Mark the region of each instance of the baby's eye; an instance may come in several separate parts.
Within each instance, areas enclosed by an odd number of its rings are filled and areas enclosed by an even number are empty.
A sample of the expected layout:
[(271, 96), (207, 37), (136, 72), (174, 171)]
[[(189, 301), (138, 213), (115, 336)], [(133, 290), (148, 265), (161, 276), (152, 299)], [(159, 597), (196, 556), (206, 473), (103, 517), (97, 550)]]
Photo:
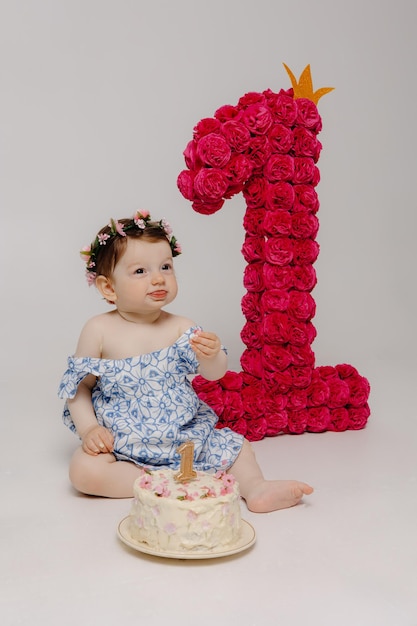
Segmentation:
[(136, 269), (135, 273), (137, 274), (141, 274), (140, 275), (145, 273), (145, 269), (143, 268), (139, 268), (137, 269)]
[(172, 264), (168, 263), (166, 263), (162, 265), (162, 270), (164, 271), (168, 271), (172, 269)]

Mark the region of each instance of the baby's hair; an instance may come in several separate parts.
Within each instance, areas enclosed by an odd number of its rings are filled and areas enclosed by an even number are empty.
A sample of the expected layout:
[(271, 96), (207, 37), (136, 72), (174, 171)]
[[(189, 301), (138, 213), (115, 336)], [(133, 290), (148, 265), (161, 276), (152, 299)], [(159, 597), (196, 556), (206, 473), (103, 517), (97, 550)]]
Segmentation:
[(99, 274), (110, 278), (116, 265), (126, 249), (128, 238), (142, 238), (148, 241), (156, 242), (160, 240), (165, 241), (170, 245), (173, 258), (181, 253), (181, 246), (172, 234), (172, 230), (167, 220), (152, 221), (148, 211), (138, 211), (133, 218), (125, 218), (118, 220), (111, 219), (109, 224), (102, 228), (91, 245), (82, 249), (81, 255), (86, 262), (86, 272), (87, 280), (90, 285), (95, 283), (95, 279)]

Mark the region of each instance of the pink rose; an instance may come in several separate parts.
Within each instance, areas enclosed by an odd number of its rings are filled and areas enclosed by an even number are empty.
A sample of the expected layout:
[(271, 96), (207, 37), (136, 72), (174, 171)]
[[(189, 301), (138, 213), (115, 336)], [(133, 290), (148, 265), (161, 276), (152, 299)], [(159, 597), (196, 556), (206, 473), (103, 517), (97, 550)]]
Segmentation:
[(314, 317), (316, 309), (316, 305), (312, 296), (307, 292), (290, 291), (289, 295), (288, 310), (288, 314), (295, 319), (302, 321), (309, 321)]
[(289, 289), (293, 284), (293, 268), (290, 266), (279, 266), (265, 263), (263, 267), (264, 279), (264, 284), (265, 288), (274, 289), (282, 289), (284, 288)]
[(265, 342), (275, 344), (283, 344), (288, 342), (289, 328), (289, 318), (285, 313), (277, 312), (273, 312), (265, 316), (263, 320), (263, 330)]
[(291, 150), (293, 143), (294, 138), (293, 135), (293, 131), (289, 128), (281, 124), (274, 124), (269, 131), (268, 136), (269, 142), (274, 152), (280, 154), (287, 154)]
[(197, 146), (197, 154), (202, 162), (215, 168), (222, 168), (229, 162), (231, 155), (231, 151), (230, 147), (226, 141), (220, 134), (210, 133), (201, 138)]
[(265, 259), (270, 263), (274, 265), (284, 266), (290, 264), (293, 258), (293, 243), (291, 239), (287, 237), (270, 237), (265, 243)]
[(320, 132), (322, 128), (322, 123), (321, 118), (316, 105), (310, 100), (305, 98), (299, 98), (295, 100), (297, 111), (297, 124), (304, 126), (309, 129), (316, 134)]
[(288, 235), (291, 233), (292, 223), (292, 217), (289, 211), (282, 210), (273, 212), (271, 211), (266, 211), (263, 223), (263, 229), (264, 233), (270, 236)]
[(263, 268), (264, 264), (261, 262), (257, 263), (251, 263), (246, 266), (244, 270), (243, 283), (244, 287), (249, 291), (253, 291), (258, 292), (262, 291), (264, 287)]
[(258, 102), (249, 105), (243, 113), (241, 119), (242, 123), (247, 127), (250, 132), (255, 135), (264, 135), (272, 125), (273, 119), (269, 110), (263, 103)]
[(194, 200), (195, 196), (194, 191), (194, 180), (195, 174), (187, 170), (183, 170), (179, 175), (177, 179), (177, 185), (180, 192), (186, 199), (190, 200)]
[(263, 313), (267, 313), (275, 311), (285, 312), (287, 309), (289, 304), (290, 296), (292, 292), (288, 292), (288, 290), (272, 289), (268, 289), (263, 292), (261, 298), (261, 308)]
[(288, 423), (287, 428), (289, 433), (300, 434), (305, 432), (307, 426), (309, 414), (307, 409), (300, 410), (287, 410), (288, 418)]
[(278, 345), (273, 345), (265, 344), (265, 345), (262, 351), (262, 359), (263, 365), (265, 369), (273, 372), (286, 370), (288, 366), (292, 363), (292, 357), (290, 351), (283, 347)]
[(294, 157), (293, 161), (294, 163), (294, 171), (292, 180), (294, 185), (301, 184), (306, 184), (308, 183), (314, 186), (316, 186), (320, 180), (320, 175), (319, 171), (312, 158), (308, 157)]
[(242, 389), (243, 381), (241, 373), (237, 373), (232, 371), (227, 371), (223, 377), (219, 381), (223, 389), (234, 391), (239, 391)]
[(190, 170), (199, 169), (202, 165), (202, 163), (198, 157), (197, 152), (197, 142), (191, 139), (188, 143), (183, 153), (186, 165)]
[(226, 122), (221, 126), (221, 131), (231, 149), (238, 153), (244, 152), (249, 147), (251, 136), (248, 128), (239, 121), (231, 120)]
[(294, 142), (292, 150), (295, 156), (304, 156), (313, 158), (314, 162), (317, 162), (320, 154), (321, 144), (317, 139), (316, 135), (305, 127), (298, 127), (294, 129)]
[(193, 210), (201, 214), (210, 215), (216, 212), (221, 209), (225, 201), (222, 199), (215, 201), (211, 201), (213, 202), (203, 200), (196, 198), (192, 203)]
[(241, 338), (243, 343), (249, 348), (253, 348), (258, 349), (262, 348), (263, 344), (263, 337), (261, 331), (261, 326), (260, 322), (246, 322), (243, 327), (240, 333)]
[(243, 371), (254, 376), (261, 379), (263, 370), (262, 364), (261, 355), (260, 351), (255, 349), (245, 349), (240, 358), (240, 361)]
[(317, 193), (315, 189), (310, 185), (300, 184), (302, 185), (295, 185), (294, 188), (295, 197), (294, 202), (294, 212), (307, 210), (313, 213), (317, 213), (319, 206), (319, 201)]
[(264, 230), (263, 225), (266, 212), (264, 208), (258, 208), (256, 209), (247, 209), (244, 216), (243, 223), (245, 231), (248, 235), (264, 235)]
[(290, 210), (294, 202), (294, 190), (292, 184), (283, 181), (273, 184), (267, 184), (266, 189), (266, 208), (272, 211), (281, 210)]
[(319, 227), (319, 223), (317, 217), (312, 213), (305, 210), (292, 214), (291, 227), (291, 233), (295, 238), (300, 239), (309, 237), (315, 239), (318, 232)]
[(243, 195), (246, 201), (248, 209), (252, 209), (256, 208), (261, 207), (265, 204), (266, 196), (266, 185), (265, 181), (263, 177), (256, 176), (251, 178), (245, 185), (243, 191)]
[(292, 268), (292, 282), (295, 289), (302, 291), (311, 291), (315, 286), (317, 282), (316, 272), (313, 266), (309, 265), (303, 265), (297, 266), (297, 265)]
[(240, 111), (237, 107), (230, 105), (225, 105), (216, 110), (214, 117), (222, 123), (232, 120), (236, 118), (240, 115)]
[(308, 409), (308, 415), (307, 430), (311, 432), (324, 432), (328, 427), (330, 423), (331, 419), (330, 411), (328, 407), (323, 406), (321, 407), (313, 407)]
[(260, 321), (262, 314), (260, 303), (260, 294), (256, 292), (248, 292), (242, 297), (241, 304), (241, 309), (243, 314), (247, 320), (253, 322)]
[(264, 104), (266, 101), (264, 94), (257, 92), (249, 92), (239, 98), (238, 103), (238, 108), (243, 109), (251, 105), (256, 104)]
[(297, 116), (297, 106), (293, 98), (283, 91), (281, 89), (280, 93), (275, 95), (269, 102), (270, 109), (276, 122), (289, 127), (293, 126)]
[(319, 254), (319, 244), (314, 240), (308, 238), (306, 239), (299, 239), (294, 241), (293, 246), (293, 255), (294, 263), (300, 266), (314, 263), (317, 259)]
[(280, 181), (291, 181), (294, 174), (294, 162), (292, 157), (286, 154), (272, 154), (269, 158), (264, 167), (264, 174), (269, 182), (274, 183)]
[(196, 192), (201, 199), (208, 201), (216, 201), (221, 199), (228, 187), (228, 181), (227, 177), (222, 170), (215, 168), (202, 168), (196, 175), (194, 181), (194, 187)]
[(204, 118), (198, 122), (198, 124), (194, 127), (193, 134), (193, 138), (197, 141), (201, 139), (205, 135), (216, 132), (220, 132), (221, 123), (218, 119), (212, 118)]
[(260, 169), (264, 166), (270, 155), (272, 151), (272, 149), (267, 137), (265, 135), (252, 137), (250, 143), (248, 151), (248, 155), (253, 165), (254, 169)]
[(241, 251), (243, 256), (247, 263), (258, 261), (263, 261), (265, 257), (265, 252), (264, 250), (265, 246), (264, 239), (260, 237), (254, 236), (250, 236), (246, 235)]

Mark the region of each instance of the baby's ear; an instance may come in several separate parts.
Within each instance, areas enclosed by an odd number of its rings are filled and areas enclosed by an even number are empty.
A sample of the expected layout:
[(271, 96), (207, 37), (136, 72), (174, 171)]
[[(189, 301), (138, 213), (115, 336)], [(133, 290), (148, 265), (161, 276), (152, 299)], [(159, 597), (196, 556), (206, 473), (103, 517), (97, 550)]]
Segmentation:
[(106, 299), (109, 303), (115, 304), (117, 297), (114, 290), (110, 279), (102, 275), (96, 276), (96, 286), (98, 290), (105, 300)]

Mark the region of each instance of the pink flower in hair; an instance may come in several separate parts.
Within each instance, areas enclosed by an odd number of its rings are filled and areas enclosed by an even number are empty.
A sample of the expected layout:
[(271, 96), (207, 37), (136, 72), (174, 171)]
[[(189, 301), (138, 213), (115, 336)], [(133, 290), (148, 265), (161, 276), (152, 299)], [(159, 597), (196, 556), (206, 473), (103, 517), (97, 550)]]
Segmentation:
[(97, 236), (99, 243), (99, 245), (106, 245), (106, 241), (110, 238), (110, 235), (106, 233), (99, 233)]
[(114, 222), (115, 228), (118, 234), (124, 237), (126, 237), (126, 234), (123, 229), (123, 225), (119, 222), (117, 220)]

